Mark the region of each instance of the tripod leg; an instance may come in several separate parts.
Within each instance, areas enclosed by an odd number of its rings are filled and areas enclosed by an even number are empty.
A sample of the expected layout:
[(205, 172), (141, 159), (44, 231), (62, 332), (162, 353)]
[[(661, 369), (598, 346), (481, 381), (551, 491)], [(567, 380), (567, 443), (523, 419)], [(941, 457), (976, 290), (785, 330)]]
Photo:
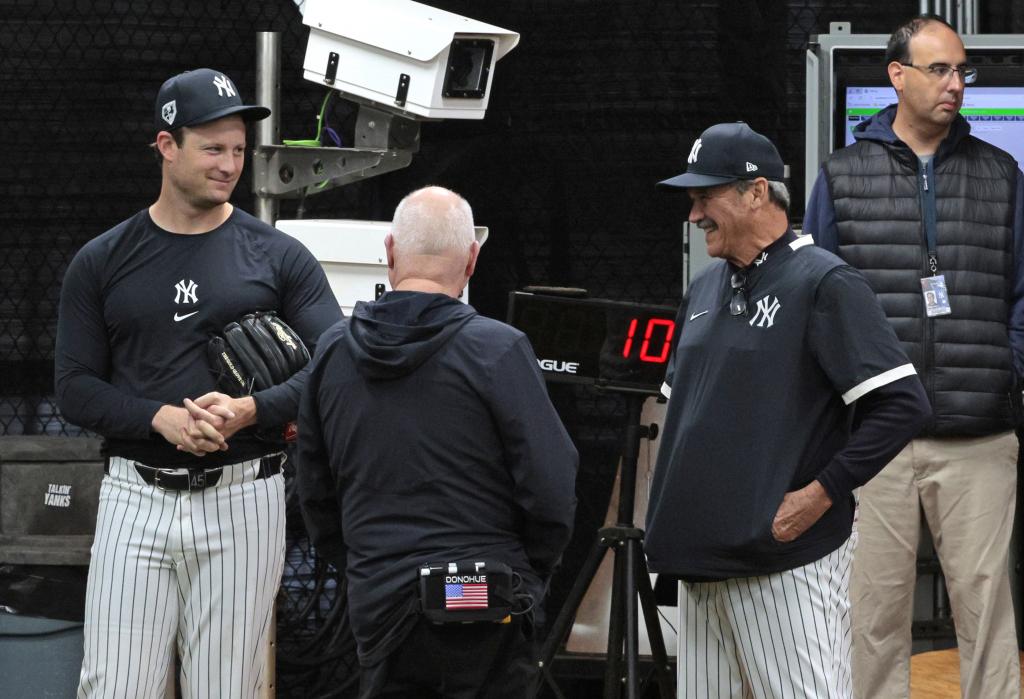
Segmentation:
[(538, 677), (537, 692), (545, 678), (550, 678), (548, 670), (559, 647), (571, 628), (579, 604), (582, 600), (602, 561), (607, 548), (605, 544), (600, 539), (594, 543), (590, 553), (548, 633), (541, 650), (539, 665), (542, 674)]
[(626, 572), (625, 567), (626, 561), (622, 548), (624, 544), (620, 541), (620, 545), (612, 550), (615, 555), (615, 562), (610, 611), (603, 699), (619, 699), (621, 691), (624, 613), (624, 581)]
[(652, 652), (652, 656), (659, 688), (659, 696), (663, 699), (672, 699), (675, 695), (674, 678), (670, 670), (656, 602), (645, 560), (641, 554), (636, 561), (636, 569), (637, 591), (643, 611), (644, 617)]
[(638, 627), (637, 580), (638, 559), (642, 556), (639, 539), (631, 539), (626, 542), (625, 557), (626, 561), (625, 593), (626, 617), (626, 624), (627, 699), (638, 699), (639, 693), (639, 650)]

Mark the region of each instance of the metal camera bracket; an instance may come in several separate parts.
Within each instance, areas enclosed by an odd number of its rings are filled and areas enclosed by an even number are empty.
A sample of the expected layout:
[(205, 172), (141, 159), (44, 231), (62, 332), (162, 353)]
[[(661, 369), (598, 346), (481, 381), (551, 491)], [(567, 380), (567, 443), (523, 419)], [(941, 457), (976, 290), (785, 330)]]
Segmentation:
[(360, 103), (354, 135), (355, 147), (310, 147), (279, 145), (258, 145), (254, 152), (254, 180), (257, 197), (285, 198), (316, 194), (357, 181), (406, 167), (411, 163), (412, 157), (419, 149), (419, 122)]

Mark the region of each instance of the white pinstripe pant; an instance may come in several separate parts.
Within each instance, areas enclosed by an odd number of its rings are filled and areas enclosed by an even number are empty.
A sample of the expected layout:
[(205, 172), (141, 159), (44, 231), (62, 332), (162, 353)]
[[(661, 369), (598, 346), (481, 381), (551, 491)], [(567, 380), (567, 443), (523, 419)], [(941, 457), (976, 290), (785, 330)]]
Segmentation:
[(786, 699), (846, 699), (851, 697), (849, 587), (851, 563), (856, 533), (836, 551), (805, 566), (769, 575), (703, 583), (680, 583), (679, 606), (678, 697), (688, 699)]
[(283, 570), (285, 521), (283, 475), (258, 480), (259, 459), (225, 467), (218, 485), (195, 491), (165, 491), (144, 483), (130, 461), (112, 456), (108, 475), (103, 479), (86, 593), (84, 660), (77, 697), (164, 698), (175, 639), (182, 659), (181, 686), (183, 698), (255, 697), (266, 676), (265, 646), (273, 604)]

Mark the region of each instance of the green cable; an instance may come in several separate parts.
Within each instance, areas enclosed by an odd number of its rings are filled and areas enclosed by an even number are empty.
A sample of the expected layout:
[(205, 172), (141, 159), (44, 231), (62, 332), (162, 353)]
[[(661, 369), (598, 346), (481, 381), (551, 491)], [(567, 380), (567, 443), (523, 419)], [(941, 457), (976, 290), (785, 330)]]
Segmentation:
[(317, 120), (317, 131), (316, 136), (312, 139), (301, 139), (297, 140), (291, 139), (287, 139), (283, 140), (283, 144), (288, 146), (307, 147), (321, 147), (321, 137), (326, 110), (329, 101), (333, 91), (329, 90), (325, 96)]
[[(286, 146), (305, 147), (322, 147), (321, 137), (327, 105), (333, 92), (329, 89), (322, 103), (320, 111), (317, 118), (317, 131), (316, 136), (312, 139), (285, 139), (281, 142)], [(326, 180), (315, 185), (316, 189), (323, 189), (329, 184), (330, 180)]]

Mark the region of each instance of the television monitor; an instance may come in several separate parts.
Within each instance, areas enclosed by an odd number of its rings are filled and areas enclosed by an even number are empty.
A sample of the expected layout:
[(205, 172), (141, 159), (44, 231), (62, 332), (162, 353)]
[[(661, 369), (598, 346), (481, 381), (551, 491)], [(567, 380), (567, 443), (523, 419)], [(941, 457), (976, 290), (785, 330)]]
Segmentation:
[[(979, 69), (978, 81), (966, 88), (961, 112), (970, 124), (972, 134), (1008, 152), (1020, 163), (1024, 162), (1024, 52), (1001, 50), (968, 51), (969, 61)], [(852, 128), (897, 99), (885, 70), (882, 50), (849, 52), (840, 50), (836, 52), (836, 108), (834, 112), (833, 149), (854, 143)]]
[[(884, 60), (885, 47), (889, 37), (882, 34), (854, 34), (848, 22), (833, 22), (828, 34), (810, 36), (806, 58), (806, 87), (804, 177), (806, 197), (812, 190), (822, 162), (833, 150), (849, 144), (850, 120), (858, 121), (897, 99), (890, 85)], [(1021, 162), (1023, 158), (1024, 139), (1017, 137), (1023, 127), (1016, 120), (1024, 106), (1024, 34), (978, 34), (963, 36), (969, 62), (979, 70), (978, 82), (966, 89), (965, 115), (972, 121), (972, 132), (1008, 150)]]

